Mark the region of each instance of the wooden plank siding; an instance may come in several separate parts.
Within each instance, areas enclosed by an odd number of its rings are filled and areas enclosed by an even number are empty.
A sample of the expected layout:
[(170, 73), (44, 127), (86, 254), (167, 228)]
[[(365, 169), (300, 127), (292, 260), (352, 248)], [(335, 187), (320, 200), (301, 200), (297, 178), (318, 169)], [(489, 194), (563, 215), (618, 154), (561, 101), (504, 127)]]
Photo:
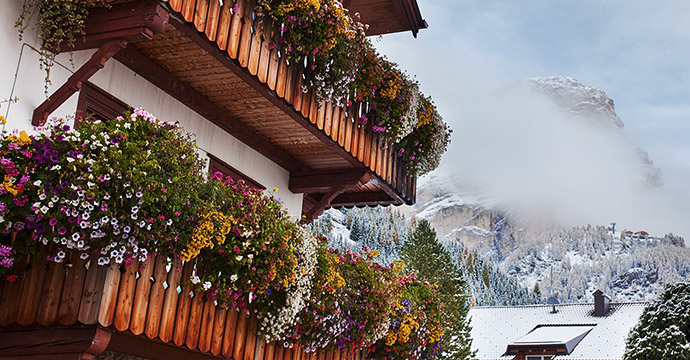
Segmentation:
[[(70, 263), (52, 263), (41, 257), (18, 263), (18, 280), (12, 283), (5, 281), (0, 282), (0, 326), (34, 326), (38, 324), (48, 328), (68, 324), (80, 326), (100, 326), (116, 332), (142, 334), (139, 338), (180, 347), (186, 351), (191, 350), (219, 358), (243, 360), (297, 360), (314, 358), (328, 360), (345, 360), (345, 356), (338, 351), (304, 353), (303, 347), (284, 348), (282, 344), (265, 343), (258, 334), (259, 321), (255, 315), (249, 316), (216, 304), (206, 292), (190, 294), (189, 279), (195, 264), (175, 262), (171, 265), (163, 258), (155, 256), (141, 262), (134, 260), (130, 266), (116, 264), (99, 266), (80, 260), (77, 253), (71, 254)], [(163, 305), (165, 299), (177, 299), (178, 306)], [(39, 309), (39, 304), (46, 304), (55, 313), (51, 316), (47, 311)], [(165, 322), (167, 318), (173, 322), (169, 325), (153, 326), (153, 322)], [(133, 355), (137, 355), (137, 349), (130, 349)]]
[[(309, 157), (334, 156), (327, 151), (318, 150), (314, 141), (328, 141), (340, 148), (361, 166), (369, 169), (376, 175), (407, 203), (414, 203), (415, 191), (407, 185), (415, 182), (400, 177), (408, 177), (391, 146), (384, 138), (367, 127), (359, 126), (356, 119), (365, 111), (364, 105), (359, 103), (348, 106), (337, 106), (329, 102), (317, 102), (315, 91), (303, 92), (304, 78), (304, 63), (290, 62), (280, 55), (275, 45), (277, 36), (271, 19), (257, 16), (254, 12), (255, 0), (242, 0), (220, 4), (219, 0), (162, 0), (169, 3), (171, 11), (179, 14), (178, 18), (182, 18), (231, 59), (236, 59), (237, 63), (260, 84), (271, 91), (275, 97), (282, 100), (294, 110), (293, 117), (301, 115), (308, 123), (302, 125), (314, 127), (310, 131), (316, 138), (294, 140), (270, 135), (270, 131), (293, 137), (304, 132), (287, 129), (269, 128), (282, 125), (274, 115), (269, 115), (262, 99), (256, 101), (240, 97), (244, 92), (234, 93), (227, 87), (218, 87), (213, 98), (210, 92), (214, 82), (202, 77), (210, 71), (200, 68), (195, 75), (189, 68), (182, 81), (190, 82), (195, 89), (216, 102), (230, 94), (236, 95), (241, 103), (225, 100), (225, 104), (218, 104), (226, 108), (243, 104), (242, 113), (253, 116), (248, 125), (309, 166), (318, 172), (320, 166), (335, 166), (332, 158), (314, 159)], [(169, 55), (162, 59), (162, 66), (176, 67), (174, 58)], [(146, 47), (144, 43), (135, 45), (148, 56), (153, 56), (140, 47)], [(336, 162), (340, 166), (353, 167), (342, 162)]]

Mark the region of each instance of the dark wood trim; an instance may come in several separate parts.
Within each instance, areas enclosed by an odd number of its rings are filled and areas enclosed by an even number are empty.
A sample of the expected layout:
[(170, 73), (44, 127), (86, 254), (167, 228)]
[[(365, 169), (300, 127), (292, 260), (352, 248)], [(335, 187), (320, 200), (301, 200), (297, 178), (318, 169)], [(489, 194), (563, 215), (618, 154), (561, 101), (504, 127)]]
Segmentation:
[(378, 192), (352, 192), (340, 194), (330, 202), (330, 206), (335, 207), (347, 207), (367, 205), (399, 205), (400, 203), (396, 200), (392, 198), (384, 191), (380, 191)]
[(248, 176), (231, 166), (212, 154), (208, 153), (209, 159), (209, 173), (214, 174), (215, 172), (219, 172), (226, 176), (230, 176), (235, 180), (242, 180), (249, 185), (257, 189), (265, 190), (267, 188), (261, 184), (257, 181)]
[[(309, 212), (318, 202), (320, 198), (321, 197), (318, 197), (319, 194), (307, 194), (305, 193), (303, 197), (302, 206), (302, 213), (303, 215)], [(317, 197), (316, 199), (315, 196), (317, 196)]]
[(169, 21), (169, 12), (154, 0), (146, 0), (144, 1), (126, 2), (113, 4), (109, 7), (101, 7), (91, 10), (85, 28), (85, 36), (76, 39), (73, 47), (64, 46), (60, 51), (73, 51), (96, 48), (113, 39), (123, 39), (132, 43), (151, 39), (155, 33), (162, 31)]
[(377, 176), (370, 180), (370, 181), (378, 185), (381, 190), (386, 193), (388, 197), (394, 199), (396, 204), (402, 204), (406, 203), (410, 204), (414, 204), (414, 200), (410, 203), (405, 201), (403, 198), (406, 194), (401, 195), (396, 192), (390, 184), (389, 184), (380, 177)]
[(302, 221), (306, 223), (310, 223), (324, 211), (324, 209), (330, 205), (331, 201), (345, 190), (341, 187), (333, 187), (313, 206), (303, 216)]
[(177, 346), (173, 343), (168, 344), (161, 342), (158, 338), (150, 339), (143, 335), (136, 336), (127, 332), (114, 332), (107, 350), (136, 356), (154, 360), (180, 359), (191, 360), (203, 360), (218, 359), (219, 357), (208, 354), (202, 353), (197, 350), (191, 350), (184, 346)]
[(116, 54), (114, 58), (171, 96), (252, 148), (289, 171), (304, 172), (310, 170), (304, 165), (265, 138), (231, 115), (225, 110), (203, 96), (186, 84), (146, 57), (132, 46)]
[(85, 64), (80, 67), (75, 73), (70, 76), (66, 82), (47, 99), (34, 110), (32, 124), (38, 127), (46, 123), (48, 116), (75, 93), (81, 89), (82, 84), (98, 71), (103, 68), (108, 60), (119, 51), (127, 46), (127, 41), (123, 39), (110, 40), (100, 47)]
[(56, 326), (54, 327), (26, 328), (0, 328), (0, 359), (22, 358), (47, 359), (75, 359), (90, 358), (90, 356), (102, 353), (110, 343), (112, 332), (97, 326)]
[(327, 193), (332, 187), (341, 187), (346, 191), (356, 191), (362, 186), (370, 181), (372, 175), (369, 171), (363, 170), (347, 171), (348, 172), (327, 173), (291, 174), (289, 182), (289, 190), (294, 193)]
[(92, 114), (97, 118), (101, 120), (111, 120), (122, 114), (131, 108), (129, 105), (118, 99), (106, 91), (96, 86), (89, 82), (85, 82), (82, 86), (79, 96), (77, 105), (76, 118), (77, 123), (87, 115)]

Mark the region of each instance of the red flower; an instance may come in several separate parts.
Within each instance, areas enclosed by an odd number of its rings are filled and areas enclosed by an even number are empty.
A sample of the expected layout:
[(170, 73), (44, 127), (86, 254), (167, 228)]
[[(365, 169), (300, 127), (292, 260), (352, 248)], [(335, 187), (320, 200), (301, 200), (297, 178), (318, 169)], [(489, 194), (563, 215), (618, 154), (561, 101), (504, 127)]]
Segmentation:
[(8, 275), (6, 278), (9, 282), (14, 283), (17, 279), (17, 275)]

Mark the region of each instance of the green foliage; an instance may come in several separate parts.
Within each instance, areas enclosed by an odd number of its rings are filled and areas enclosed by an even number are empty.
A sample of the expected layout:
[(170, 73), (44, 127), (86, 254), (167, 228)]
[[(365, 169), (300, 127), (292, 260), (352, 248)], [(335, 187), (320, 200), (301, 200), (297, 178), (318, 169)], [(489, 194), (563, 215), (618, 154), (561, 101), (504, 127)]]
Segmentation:
[(489, 288), (490, 286), (490, 281), (489, 270), (487, 264), (485, 263), (482, 269), (482, 279), (486, 287)]
[(438, 286), (437, 291), (441, 300), (444, 305), (443, 320), (446, 330), (442, 345), (442, 352), (438, 357), (442, 359), (467, 359), (470, 355), (471, 340), (469, 336), (470, 329), (467, 317), (468, 310), (467, 291), (467, 286), (462, 273), (453, 260), (450, 254), (436, 239), (436, 233), (431, 227), (428, 221), (422, 219), (401, 250), (401, 256), (410, 271), (417, 273), (419, 277), (428, 279), (432, 283)]
[(686, 282), (667, 286), (664, 292), (649, 306), (645, 310), (641, 317), (637, 326), (632, 329), (626, 342), (626, 352), (623, 360), (663, 360), (690, 359), (690, 283)]
[(539, 287), (538, 283), (535, 283), (535, 285), (533, 289), (534, 294), (538, 297), (541, 298), (542, 296), (541, 291)]
[(419, 100), (419, 107), (416, 109), (418, 122), (413, 128), (411, 132), (396, 144), (396, 149), (398, 149), (398, 155), (411, 173), (421, 175), (425, 174), (433, 170), (439, 166), (442, 156), (445, 152), (450, 141), (450, 136), (452, 132), (444, 122), (436, 110), (431, 98), (423, 98)]
[(33, 28), (33, 18), (36, 16), (39, 29), (39, 38), (42, 42), (40, 50), (40, 62), (42, 67), (46, 72), (46, 93), (50, 80), (50, 70), (54, 62), (55, 57), (62, 47), (73, 48), (79, 36), (83, 35), (89, 10), (94, 7), (107, 5), (105, 0), (24, 0), (23, 9), (15, 24), (19, 32), (20, 41), (25, 31)]

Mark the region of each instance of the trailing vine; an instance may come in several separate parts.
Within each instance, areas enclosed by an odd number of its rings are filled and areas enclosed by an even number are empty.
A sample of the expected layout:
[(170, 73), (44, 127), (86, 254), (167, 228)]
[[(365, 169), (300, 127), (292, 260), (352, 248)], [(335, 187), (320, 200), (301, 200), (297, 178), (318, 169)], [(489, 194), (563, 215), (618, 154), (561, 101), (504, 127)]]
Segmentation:
[(86, 19), (90, 9), (94, 7), (105, 6), (107, 0), (25, 0), (21, 13), (15, 24), (19, 34), (19, 40), (22, 41), (25, 30), (32, 30), (37, 24), (39, 29), (38, 37), (42, 42), (40, 49), (40, 68), (45, 71), (45, 92), (47, 96), (48, 87), (51, 83), (50, 78), (51, 70), (56, 56), (62, 48), (74, 48), (78, 37), (85, 35)]

